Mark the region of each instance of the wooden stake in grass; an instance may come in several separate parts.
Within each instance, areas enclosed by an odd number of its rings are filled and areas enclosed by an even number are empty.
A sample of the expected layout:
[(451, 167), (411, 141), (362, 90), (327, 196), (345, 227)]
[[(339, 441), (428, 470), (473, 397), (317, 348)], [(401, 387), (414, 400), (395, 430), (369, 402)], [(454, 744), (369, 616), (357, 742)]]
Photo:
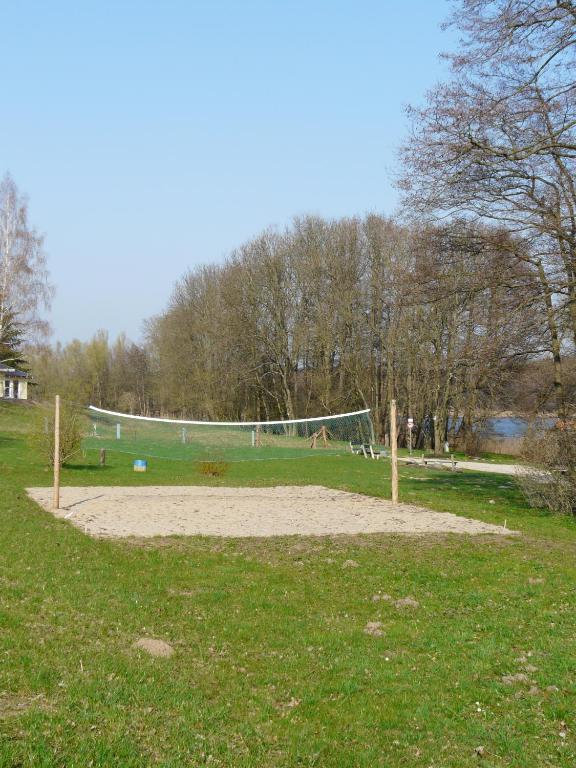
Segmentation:
[(397, 505), (398, 501), (398, 473), (397, 448), (396, 401), (391, 399), (390, 406), (390, 436), (391, 458), (391, 481), (392, 503)]
[(60, 396), (56, 394), (55, 399), (54, 424), (54, 471), (53, 494), (53, 509), (59, 509), (60, 495)]

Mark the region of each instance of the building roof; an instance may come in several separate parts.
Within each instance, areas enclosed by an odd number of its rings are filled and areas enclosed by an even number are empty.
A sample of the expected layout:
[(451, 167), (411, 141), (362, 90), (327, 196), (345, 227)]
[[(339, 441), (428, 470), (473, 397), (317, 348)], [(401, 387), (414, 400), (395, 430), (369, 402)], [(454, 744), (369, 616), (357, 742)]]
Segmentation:
[(28, 374), (23, 371), (6, 365), (0, 362), (0, 375), (17, 378), (27, 378)]

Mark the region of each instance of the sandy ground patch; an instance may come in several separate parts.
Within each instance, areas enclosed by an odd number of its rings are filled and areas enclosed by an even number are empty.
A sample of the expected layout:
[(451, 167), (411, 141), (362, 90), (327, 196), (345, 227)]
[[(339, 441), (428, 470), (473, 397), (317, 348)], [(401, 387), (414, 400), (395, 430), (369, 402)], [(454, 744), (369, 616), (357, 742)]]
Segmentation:
[[(57, 517), (67, 519), (88, 534), (99, 537), (143, 537), (177, 535), (199, 535), (241, 537), (265, 537), (296, 534), (305, 535), (354, 534), (381, 532), (415, 534), (441, 533), (486, 534), (510, 534), (510, 530), (503, 527), (405, 504), (394, 507), (389, 501), (319, 486), (282, 486), (263, 488), (239, 488), (192, 486), (148, 486), (144, 487), (65, 487), (61, 489), (61, 508), (55, 512)], [(29, 488), (28, 495), (47, 510), (51, 511), (51, 488)]]

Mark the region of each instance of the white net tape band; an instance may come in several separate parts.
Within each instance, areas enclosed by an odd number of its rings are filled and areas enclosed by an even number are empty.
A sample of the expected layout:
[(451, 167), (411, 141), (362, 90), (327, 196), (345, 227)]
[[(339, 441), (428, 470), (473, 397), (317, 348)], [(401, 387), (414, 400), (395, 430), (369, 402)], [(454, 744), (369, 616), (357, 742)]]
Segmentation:
[(323, 422), (330, 420), (361, 415), (370, 413), (370, 409), (366, 409), (347, 413), (302, 419), (267, 421), (235, 422), (214, 421), (216, 422), (172, 419), (153, 417), (148, 417), (128, 414), (107, 410), (90, 405), (89, 410), (109, 416), (136, 420), (184, 425), (240, 427), (300, 424), (304, 423)]

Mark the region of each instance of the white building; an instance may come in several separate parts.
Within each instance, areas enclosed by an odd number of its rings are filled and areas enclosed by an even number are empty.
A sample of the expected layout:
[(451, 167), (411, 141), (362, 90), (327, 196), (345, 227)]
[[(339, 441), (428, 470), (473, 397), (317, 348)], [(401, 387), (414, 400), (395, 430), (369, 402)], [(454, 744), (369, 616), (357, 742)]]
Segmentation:
[(18, 399), (25, 400), (28, 398), (28, 373), (8, 366), (4, 364), (0, 363), (0, 398)]

